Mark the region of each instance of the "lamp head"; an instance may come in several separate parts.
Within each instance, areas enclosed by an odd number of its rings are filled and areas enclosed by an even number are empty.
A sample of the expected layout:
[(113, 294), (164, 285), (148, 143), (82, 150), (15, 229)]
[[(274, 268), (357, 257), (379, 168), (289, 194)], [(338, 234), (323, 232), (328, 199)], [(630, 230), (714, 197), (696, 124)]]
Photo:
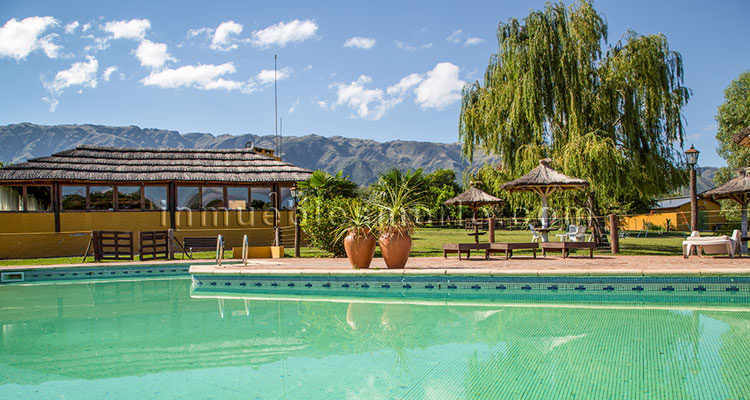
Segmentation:
[(700, 152), (699, 151), (695, 149), (693, 145), (691, 145), (690, 149), (686, 150), (685, 152), (686, 156), (686, 160), (689, 167), (693, 168), (697, 164), (698, 158)]

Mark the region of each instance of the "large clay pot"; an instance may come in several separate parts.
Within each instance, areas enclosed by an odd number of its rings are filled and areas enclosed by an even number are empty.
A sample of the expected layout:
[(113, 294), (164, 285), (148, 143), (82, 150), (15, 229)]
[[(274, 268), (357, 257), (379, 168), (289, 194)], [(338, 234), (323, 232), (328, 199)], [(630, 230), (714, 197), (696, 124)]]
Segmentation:
[(346, 253), (352, 267), (355, 268), (369, 268), (374, 255), (376, 240), (374, 236), (370, 233), (369, 229), (351, 229), (344, 239), (344, 245)]
[(404, 268), (408, 260), (411, 248), (412, 242), (411, 236), (405, 231), (389, 231), (382, 233), (379, 239), (379, 243), (384, 260), (388, 268), (394, 269), (397, 268)]

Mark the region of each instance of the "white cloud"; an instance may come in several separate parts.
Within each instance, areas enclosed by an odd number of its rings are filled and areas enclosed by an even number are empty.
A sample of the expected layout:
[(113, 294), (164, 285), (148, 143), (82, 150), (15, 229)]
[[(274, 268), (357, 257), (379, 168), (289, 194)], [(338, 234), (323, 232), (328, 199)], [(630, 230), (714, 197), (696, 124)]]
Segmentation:
[(54, 81), (43, 84), (50, 91), (50, 96), (42, 99), (50, 103), (50, 112), (54, 112), (59, 102), (58, 98), (66, 88), (73, 86), (77, 86), (95, 88), (97, 84), (98, 61), (93, 56), (87, 56), (87, 61), (73, 63), (69, 69), (57, 72)]
[(471, 46), (480, 44), (485, 41), (483, 39), (475, 37), (470, 37), (472, 38), (468, 38), (464, 43), (464, 46)]
[(287, 23), (280, 22), (261, 30), (252, 32), (252, 42), (255, 46), (262, 47), (267, 47), (272, 45), (276, 45), (282, 47), (291, 42), (303, 41), (314, 36), (318, 28), (317, 24), (310, 20), (301, 21), (296, 19)]
[(82, 26), (82, 32), (86, 32), (91, 28), (91, 24), (89, 23), (87, 23)]
[(40, 17), (36, 16), (26, 18), (20, 21), (13, 18), (7, 21), (4, 26), (0, 27), (0, 57), (6, 57), (13, 58), (18, 61), (24, 59), (32, 52), (36, 50), (42, 50), (49, 58), (56, 58), (61, 47), (51, 41), (57, 36), (53, 34), (42, 37), (41, 36), (47, 29), (58, 24), (58, 21), (51, 17)]
[(236, 72), (233, 63), (230, 62), (219, 65), (199, 65), (195, 66), (191, 65), (181, 67), (174, 69), (167, 69), (152, 73), (141, 81), (146, 86), (154, 86), (162, 88), (172, 88), (189, 87), (202, 90), (228, 90), (226, 91), (238, 90), (248, 93), (254, 91), (255, 87), (252, 83), (228, 80), (221, 77), (227, 74), (232, 74)]
[(349, 84), (335, 83), (331, 86), (337, 88), (337, 98), (336, 105), (345, 105), (353, 109), (356, 115), (365, 120), (378, 120), (382, 118), (386, 112), (398, 102), (386, 98), (382, 89), (367, 89), (363, 86), (372, 80), (369, 76), (361, 75), (357, 80)]
[[(256, 75), (256, 79), (262, 84), (269, 84), (274, 82), (274, 70), (263, 70)], [(286, 79), (291, 75), (291, 69), (287, 68), (283, 68), (276, 71), (276, 80), (279, 81)]]
[(445, 39), (448, 41), (454, 43), (459, 43), (462, 41), (461, 37), (463, 33), (461, 29), (459, 29), (454, 31)]
[(129, 21), (122, 20), (120, 21), (112, 21), (106, 22), (102, 28), (105, 31), (111, 33), (113, 39), (127, 39), (140, 40), (145, 38), (146, 31), (151, 28), (150, 21), (146, 19), (133, 19)]
[(296, 111), (296, 107), (299, 105), (300, 101), (300, 100), (298, 97), (296, 100), (291, 106), (288, 111), (288, 114), (291, 114), (295, 112)]
[(444, 62), (436, 65), (431, 71), (427, 72), (427, 77), (419, 84), (415, 90), (417, 104), (423, 109), (432, 108), (441, 109), (457, 101), (461, 98), (461, 90), (467, 83), (459, 79), (459, 67), (451, 63)]
[(398, 83), (391, 86), (387, 88), (387, 94), (394, 96), (400, 96), (406, 93), (408, 90), (422, 82), (424, 79), (421, 75), (416, 73), (413, 73), (401, 79)]
[(79, 26), (80, 25), (78, 21), (77, 20), (65, 25), (64, 30), (66, 34), (73, 34), (75, 31)]
[(105, 82), (111, 81), (110, 80), (110, 78), (112, 74), (113, 73), (119, 68), (115, 66), (111, 66), (104, 70), (102, 77)]
[(210, 28), (204, 27), (205, 28), (191, 29), (187, 32), (187, 37), (190, 38), (198, 36), (205, 34), (210, 35), (212, 34), (214, 30)]
[(441, 109), (459, 100), (461, 96), (461, 91), (466, 83), (459, 79), (459, 68), (451, 63), (444, 62), (438, 64), (430, 71), (425, 74), (412, 73), (404, 77), (398, 82), (390, 86), (384, 91), (378, 88), (371, 89), (364, 87), (373, 80), (368, 76), (362, 75), (355, 81), (348, 84), (342, 83), (334, 83), (328, 87), (336, 89), (337, 99), (335, 103), (329, 106), (325, 101), (318, 101), (319, 106), (325, 110), (332, 110), (337, 106), (343, 105), (351, 108), (356, 116), (366, 120), (377, 120), (383, 117), (388, 110), (401, 103), (409, 93), (414, 93), (416, 103), (423, 109), (433, 108)]
[[(210, 47), (212, 49), (222, 51), (227, 51), (238, 48), (238, 45), (234, 42), (237, 40), (235, 36), (240, 34), (243, 29), (243, 25), (240, 24), (233, 21), (228, 21), (220, 24), (215, 30)], [(196, 34), (200, 34), (200, 30), (198, 30)]]
[(167, 50), (167, 45), (163, 43), (155, 43), (145, 39), (140, 42), (138, 48), (134, 52), (136, 56), (139, 60), (142, 66), (148, 67), (154, 69), (160, 68), (168, 61), (176, 61), (176, 59), (169, 54)]
[(344, 42), (344, 47), (365, 49), (370, 49), (376, 44), (376, 40), (372, 38), (362, 37), (356, 36), (348, 39)]

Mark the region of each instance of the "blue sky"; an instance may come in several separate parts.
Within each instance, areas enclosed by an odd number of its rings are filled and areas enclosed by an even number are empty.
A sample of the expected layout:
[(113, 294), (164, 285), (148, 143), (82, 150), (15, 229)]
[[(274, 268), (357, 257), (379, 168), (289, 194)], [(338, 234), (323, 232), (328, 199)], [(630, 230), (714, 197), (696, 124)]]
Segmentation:
[[(544, 1), (380, 1), (376, 2), (334, 1), (263, 2), (245, 1), (4, 1), (0, 2), (0, 124), (31, 122), (41, 124), (84, 123), (126, 125), (217, 134), (274, 133), (273, 82), (274, 54), (278, 54), (278, 108), (285, 135), (321, 134), (385, 140), (395, 139), (456, 142), (462, 85), (480, 78), (492, 53), (497, 51), (496, 23), (528, 15), (529, 10), (543, 7)], [(727, 85), (750, 67), (750, 44), (746, 31), (750, 2), (744, 1), (598, 1), (593, 4), (608, 22), (610, 43), (616, 42), (629, 28), (641, 34), (664, 33), (672, 49), (683, 54), (687, 86), (694, 92), (685, 112), (688, 135), (685, 143), (701, 150), (700, 166), (724, 165), (715, 152), (715, 114)]]

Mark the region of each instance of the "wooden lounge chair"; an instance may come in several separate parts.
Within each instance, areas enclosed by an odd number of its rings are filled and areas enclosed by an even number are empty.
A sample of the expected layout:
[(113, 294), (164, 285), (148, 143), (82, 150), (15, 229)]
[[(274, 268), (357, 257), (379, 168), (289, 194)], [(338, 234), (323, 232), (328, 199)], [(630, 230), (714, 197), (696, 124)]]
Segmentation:
[[(469, 259), (471, 250), (485, 250), (489, 248), (490, 244), (488, 243), (449, 243), (442, 246), (445, 259), (448, 253), (458, 253), (459, 260), (461, 260), (461, 253), (466, 253), (466, 258)], [(485, 254), (485, 258), (489, 257)]]
[(734, 230), (731, 237), (725, 235), (712, 237), (700, 237), (699, 231), (693, 231), (691, 235), (682, 243), (683, 251), (683, 257), (688, 258), (691, 253), (693, 248), (696, 248), (699, 256), (703, 254), (727, 254), (731, 257), (734, 257), (735, 252), (739, 247), (741, 242), (740, 239), (741, 238), (739, 230)]
[(513, 254), (513, 250), (524, 249), (531, 249), (533, 252), (533, 258), (536, 259), (536, 251), (539, 247), (539, 244), (534, 242), (518, 242), (514, 243), (490, 243), (488, 248), (485, 251), (485, 258), (488, 260), (490, 253), (505, 253), (505, 260), (509, 259)]

